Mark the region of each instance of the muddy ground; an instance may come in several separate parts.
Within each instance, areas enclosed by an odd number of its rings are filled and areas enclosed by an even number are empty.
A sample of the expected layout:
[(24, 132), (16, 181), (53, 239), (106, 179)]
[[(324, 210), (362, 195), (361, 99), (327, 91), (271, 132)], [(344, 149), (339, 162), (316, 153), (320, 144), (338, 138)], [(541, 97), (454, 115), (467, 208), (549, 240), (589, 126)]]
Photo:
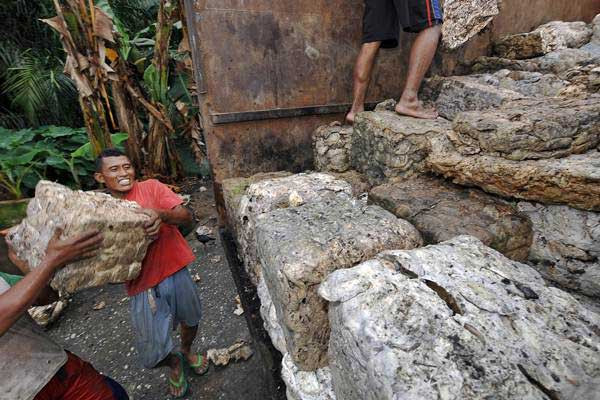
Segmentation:
[[(48, 329), (49, 334), (66, 348), (92, 363), (99, 371), (114, 378), (124, 386), (132, 399), (157, 400), (170, 399), (167, 389), (167, 369), (147, 370), (138, 365), (129, 314), (129, 302), (123, 285), (112, 285), (101, 288), (91, 289), (75, 294), (61, 318)], [(203, 318), (195, 345), (198, 350), (227, 347), (239, 339), (253, 342), (244, 315), (235, 316), (237, 290), (216, 230), (215, 241), (203, 246), (196, 238), (193, 232), (186, 237), (198, 258), (190, 267), (191, 274), (199, 278), (198, 284), (203, 302)], [(281, 398), (281, 393), (275, 393), (265, 374), (265, 364), (260, 352), (256, 351), (248, 361), (231, 364), (225, 367), (212, 367), (206, 376), (190, 378), (191, 390), (187, 399), (262, 400)], [(217, 224), (211, 183), (195, 181), (182, 185), (183, 192), (191, 193), (191, 204), (200, 223), (211, 225)], [(102, 302), (106, 304), (104, 308), (95, 311), (94, 306)]]

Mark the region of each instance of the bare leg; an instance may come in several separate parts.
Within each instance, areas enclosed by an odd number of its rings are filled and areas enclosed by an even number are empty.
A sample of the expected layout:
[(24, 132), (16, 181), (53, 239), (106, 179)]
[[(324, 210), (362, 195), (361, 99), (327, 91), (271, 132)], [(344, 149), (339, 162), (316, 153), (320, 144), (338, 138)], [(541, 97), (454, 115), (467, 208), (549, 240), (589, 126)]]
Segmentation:
[(197, 356), (191, 353), (191, 349), (192, 345), (197, 333), (198, 328), (197, 326), (191, 327), (186, 326), (188, 325), (182, 324), (184, 323), (180, 324), (181, 336), (181, 346), (182, 352), (187, 359), (193, 364), (197, 361)]
[(181, 330), (182, 352), (186, 358), (190, 366), (196, 375), (201, 375), (205, 374), (208, 370), (209, 362), (205, 353), (201, 358), (196, 352), (192, 353), (191, 348), (194, 340), (197, 334), (198, 326), (190, 327), (182, 323), (181, 326)]
[(408, 73), (405, 87), (401, 97), (395, 109), (397, 113), (423, 119), (435, 119), (438, 115), (437, 111), (424, 109), (418, 98), (418, 91), (425, 75), (430, 66), (436, 51), (441, 33), (441, 25), (436, 25), (420, 32), (417, 37), (412, 47), (410, 56)]
[(354, 70), (353, 79), (354, 84), (353, 93), (353, 102), (351, 110), (348, 113), (345, 118), (346, 122), (353, 125), (355, 115), (360, 112), (364, 111), (364, 104), (367, 90), (370, 80), (375, 58), (378, 52), (381, 42), (371, 42), (369, 43), (364, 43), (362, 46), (356, 61)]

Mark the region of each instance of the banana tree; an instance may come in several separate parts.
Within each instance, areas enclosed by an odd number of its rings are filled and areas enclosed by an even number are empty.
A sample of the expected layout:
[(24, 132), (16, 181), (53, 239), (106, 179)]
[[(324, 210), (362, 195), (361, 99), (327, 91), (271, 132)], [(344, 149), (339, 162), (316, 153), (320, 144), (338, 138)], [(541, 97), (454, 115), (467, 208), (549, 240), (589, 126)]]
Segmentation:
[(83, 114), (85, 123), (93, 154), (97, 156), (104, 148), (113, 146), (110, 135), (111, 129), (117, 128), (112, 113), (107, 88), (109, 81), (118, 79), (116, 73), (107, 63), (107, 45), (115, 43), (112, 21), (106, 13), (94, 5), (93, 0), (86, 2), (82, 0), (52, 0), (58, 16), (43, 21), (59, 33), (62, 45), (67, 55), (65, 63), (65, 72), (75, 83), (79, 93), (79, 101)]
[[(161, 0), (158, 13), (154, 51), (152, 62), (144, 72), (144, 81), (149, 91), (152, 104), (164, 114), (166, 114), (168, 99), (169, 65), (170, 58), (169, 53), (169, 45), (174, 24), (180, 19), (179, 1), (175, 0)], [(154, 149), (148, 161), (150, 169), (159, 175), (174, 176), (180, 176), (182, 170), (180, 161), (175, 149), (171, 135), (174, 133), (173, 127), (166, 124), (162, 120), (151, 115), (149, 121), (149, 129), (146, 147)]]

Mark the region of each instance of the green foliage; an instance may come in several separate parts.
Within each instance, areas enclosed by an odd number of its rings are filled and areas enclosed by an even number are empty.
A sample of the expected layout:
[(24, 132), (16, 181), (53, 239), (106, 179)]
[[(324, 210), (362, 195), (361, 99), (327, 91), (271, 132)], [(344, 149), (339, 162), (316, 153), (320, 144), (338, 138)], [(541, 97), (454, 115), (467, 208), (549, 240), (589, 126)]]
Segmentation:
[(55, 11), (52, 0), (2, 0), (0, 3), (0, 21), (2, 21), (0, 28), (1, 35), (3, 42), (10, 43), (22, 49), (33, 49), (35, 53), (44, 51), (59, 56), (59, 52), (62, 48), (57, 35), (53, 34), (51, 28), (39, 19), (51, 17), (55, 15)]
[[(0, 186), (9, 187), (15, 197), (29, 194), (32, 187), (41, 176), (64, 183), (85, 188), (91, 184), (87, 175), (79, 172), (85, 171), (90, 160), (83, 155), (87, 150), (79, 149), (87, 143), (84, 130), (53, 127), (65, 134), (52, 138), (47, 125), (56, 125), (78, 127), (84, 125), (76, 90), (71, 80), (63, 72), (65, 54), (57, 34), (39, 19), (56, 16), (52, 0), (1, 0), (0, 5), (0, 20), (4, 21), (0, 28), (0, 127), (35, 132), (34, 138), (21, 144), (21, 148), (6, 149), (0, 146)], [(188, 53), (178, 53), (177, 49), (183, 35), (181, 20), (174, 24), (168, 53), (170, 58), (168, 69), (159, 74), (152, 65), (156, 35), (157, 16), (160, 0), (94, 0), (94, 4), (112, 17), (118, 42), (118, 60), (129, 64), (130, 78), (138, 81), (145, 96), (160, 104), (178, 133), (187, 132), (198, 112), (187, 89), (191, 86), (190, 73), (184, 65), (189, 57)], [(4, 143), (7, 132), (20, 132), (3, 129), (0, 133), (0, 143)], [(149, 122), (148, 115), (140, 113), (140, 119), (147, 129)], [(76, 16), (64, 14), (68, 24), (75, 23)], [(144, 154), (151, 154), (153, 149), (143, 148)], [(40, 129), (24, 130), (25, 126)], [(12, 155), (27, 156), (21, 159)], [(76, 42), (82, 39), (74, 36)]]
[(156, 22), (156, 17), (158, 10), (160, 0), (108, 0), (109, 3), (115, 17), (122, 22), (123, 26), (130, 32), (138, 32), (148, 27)]
[[(84, 128), (75, 129), (67, 127), (46, 126), (36, 129), (11, 130), (0, 128), (0, 185), (10, 192), (13, 197), (20, 198), (31, 194), (40, 178), (56, 181), (74, 188), (87, 189), (94, 186), (93, 176), (94, 164), (90, 145)], [(112, 139), (115, 144), (121, 144), (127, 139), (127, 134), (117, 133), (112, 135)]]
[[(121, 58), (135, 65), (139, 74), (138, 78), (150, 99), (163, 105), (173, 125), (179, 133), (185, 129), (185, 125), (191, 118), (195, 118), (199, 112), (187, 88), (191, 85), (191, 75), (180, 64), (190, 55), (186, 53), (179, 53), (177, 47), (183, 36), (182, 30), (183, 26), (182, 22), (178, 21), (174, 24), (169, 49), (169, 55), (170, 59), (168, 71), (162, 71), (161, 75), (152, 63), (156, 33), (156, 18), (160, 0), (102, 0), (95, 3), (112, 17), (116, 28), (119, 33), (119, 53)], [(177, 101), (185, 103), (188, 113), (185, 117), (179, 112), (176, 106)]]
[(10, 105), (12, 110), (20, 111), (29, 125), (36, 126), (50, 122), (68, 123), (74, 119), (77, 121), (77, 112), (65, 112), (65, 109), (77, 110), (77, 92), (72, 80), (62, 73), (62, 66), (58, 60), (53, 62), (47, 57), (42, 57), (35, 55), (30, 51), (24, 51), (5, 70), (2, 76), (4, 81), (2, 87), (2, 93), (10, 99)]
[(0, 4), (0, 66), (0, 126), (11, 128), (19, 128), (52, 124), (81, 126), (82, 122), (76, 91), (72, 81), (62, 72), (64, 53), (58, 37), (49, 26), (39, 20), (55, 16), (55, 11), (51, 0), (40, 0), (36, 1), (26, 0), (2, 0)]

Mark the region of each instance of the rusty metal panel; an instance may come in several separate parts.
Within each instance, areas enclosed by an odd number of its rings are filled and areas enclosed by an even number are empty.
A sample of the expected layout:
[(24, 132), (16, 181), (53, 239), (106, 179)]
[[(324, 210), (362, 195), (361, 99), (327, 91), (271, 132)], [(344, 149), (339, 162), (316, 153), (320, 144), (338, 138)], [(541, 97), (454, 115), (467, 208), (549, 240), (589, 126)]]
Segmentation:
[[(342, 117), (341, 110), (351, 102), (353, 64), (360, 45), (363, 5), (363, 0), (186, 0), (187, 21), (192, 39), (196, 77), (202, 79), (201, 102), (209, 157), (216, 183), (227, 177), (281, 169), (297, 171), (312, 167), (311, 132), (319, 125)], [(450, 74), (462, 63), (489, 52), (491, 39), (504, 34), (530, 30), (540, 24), (554, 19), (590, 21), (600, 10), (600, 0), (530, 0), (525, 7), (522, 0), (503, 0), (501, 13), (489, 29), (457, 52), (437, 54), (433, 69), (434, 73)], [(398, 49), (381, 51), (373, 74), (368, 101), (378, 101), (391, 97), (398, 97), (403, 86), (409, 51), (414, 35), (402, 34)], [(319, 115), (309, 115), (311, 110)]]

